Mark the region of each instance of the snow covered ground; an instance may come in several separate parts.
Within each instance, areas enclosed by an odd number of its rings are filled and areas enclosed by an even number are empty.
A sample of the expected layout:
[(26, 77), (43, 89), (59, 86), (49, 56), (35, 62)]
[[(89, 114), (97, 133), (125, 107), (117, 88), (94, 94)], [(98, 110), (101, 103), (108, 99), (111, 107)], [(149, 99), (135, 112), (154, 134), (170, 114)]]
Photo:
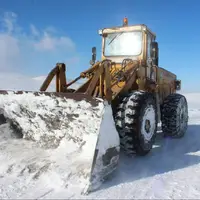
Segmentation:
[(189, 105), (189, 125), (187, 133), (183, 139), (177, 139), (163, 138), (161, 133), (158, 135), (155, 146), (150, 154), (144, 157), (129, 158), (122, 153), (120, 155), (120, 163), (118, 169), (113, 177), (102, 185), (100, 189), (86, 196), (80, 194), (79, 188), (73, 188), (67, 187), (72, 183), (69, 181), (78, 181), (70, 178), (68, 169), (66, 168), (70, 166), (66, 163), (66, 152), (69, 147), (64, 143), (60, 145), (59, 149), (48, 151), (42, 149), (38, 147), (36, 142), (28, 141), (21, 139), (13, 138), (12, 133), (8, 128), (7, 124), (1, 125), (0, 130), (0, 198), (13, 198), (50, 199), (56, 199), (60, 198), (65, 199), (74, 198), (97, 199), (129, 199), (133, 198), (140, 199), (159, 198), (157, 199), (192, 198), (200, 198), (200, 187), (199, 183), (200, 169), (200, 93), (190, 93), (186, 94)]

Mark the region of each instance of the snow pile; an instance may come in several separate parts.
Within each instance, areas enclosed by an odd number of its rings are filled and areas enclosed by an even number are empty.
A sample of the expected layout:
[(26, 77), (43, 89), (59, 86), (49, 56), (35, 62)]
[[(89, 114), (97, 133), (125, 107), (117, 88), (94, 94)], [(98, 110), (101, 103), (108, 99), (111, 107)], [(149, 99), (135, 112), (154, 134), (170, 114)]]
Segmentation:
[[(9, 125), (5, 124), (0, 126), (0, 162), (2, 163), (0, 167), (0, 186), (1, 190), (0, 195), (1, 198), (7, 198), (6, 194), (11, 198), (19, 197), (23, 198), (23, 194), (29, 194), (31, 198), (35, 198), (44, 191), (50, 190), (58, 190), (65, 189), (67, 194), (66, 199), (74, 192), (81, 193), (88, 187), (90, 174), (95, 148), (97, 143), (99, 130), (105, 110), (104, 105), (102, 101), (97, 101), (96, 107), (87, 101), (76, 101), (72, 99), (65, 99), (46, 96), (44, 95), (36, 96), (31, 93), (26, 93), (18, 95), (11, 92), (9, 95), (0, 95), (0, 106), (1, 112), (11, 124), (12, 132)], [(14, 138), (16, 130), (20, 133), (25, 140)], [(35, 192), (32, 193), (33, 187)], [(12, 133), (9, 137), (8, 133)]]
[(96, 136), (98, 132), (101, 121), (102, 113), (104, 107), (103, 102), (99, 102), (98, 106), (92, 107), (90, 102), (82, 101), (76, 102), (76, 100), (57, 97), (54, 96), (52, 97), (44, 95), (36, 96), (31, 93), (25, 93), (22, 95), (18, 95), (11, 92), (9, 95), (0, 95), (0, 106), (1, 112), (10, 122), (12, 127), (18, 130), (18, 135), (22, 135), (23, 139), (29, 139), (37, 142), (43, 147), (50, 148), (54, 148), (58, 147), (61, 139), (65, 137), (69, 140), (73, 140), (79, 147), (83, 145), (88, 137)]

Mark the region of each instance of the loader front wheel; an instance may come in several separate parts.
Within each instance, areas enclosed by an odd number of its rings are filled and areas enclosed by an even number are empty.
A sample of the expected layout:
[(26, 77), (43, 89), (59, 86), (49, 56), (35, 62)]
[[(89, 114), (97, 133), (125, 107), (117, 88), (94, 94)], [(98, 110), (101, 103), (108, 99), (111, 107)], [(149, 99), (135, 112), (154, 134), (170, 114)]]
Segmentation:
[(157, 129), (157, 117), (156, 102), (154, 97), (151, 93), (140, 91), (136, 91), (127, 96), (123, 98), (116, 111), (115, 118), (115, 123), (120, 137), (120, 141), (122, 149), (124, 149), (126, 153), (131, 154), (135, 154), (143, 156), (150, 152), (154, 143)]
[(169, 136), (173, 138), (180, 138), (184, 136), (188, 126), (188, 107), (186, 98), (182, 95), (177, 93), (173, 93), (175, 94), (170, 94), (164, 101), (162, 105), (161, 116), (162, 126), (162, 130), (164, 134), (164, 136)]

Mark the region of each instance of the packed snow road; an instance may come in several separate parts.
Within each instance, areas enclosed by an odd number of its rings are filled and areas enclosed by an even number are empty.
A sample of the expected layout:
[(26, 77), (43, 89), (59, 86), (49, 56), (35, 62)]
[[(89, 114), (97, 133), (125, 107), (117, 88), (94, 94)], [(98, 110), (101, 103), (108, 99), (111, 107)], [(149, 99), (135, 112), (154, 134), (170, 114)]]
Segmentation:
[[(199, 183), (200, 171), (200, 100), (200, 94), (186, 94), (189, 105), (189, 123), (188, 130), (184, 138), (178, 139), (163, 138), (162, 133), (159, 133), (156, 142), (152, 151), (149, 155), (142, 157), (128, 158), (121, 152), (119, 167), (112, 178), (103, 184), (99, 190), (87, 196), (82, 196), (76, 188), (66, 188), (69, 184), (70, 179), (67, 178), (68, 173), (65, 169), (66, 165), (61, 149), (64, 153), (64, 146), (59, 147), (61, 151), (52, 151), (47, 154), (35, 146), (34, 142), (22, 140), (13, 139), (6, 123), (0, 127), (0, 180), (0, 198), (7, 198), (56, 199), (61, 198), (65, 199), (74, 198), (97, 199), (128, 199), (133, 198), (140, 199), (159, 198), (157, 199), (192, 198), (200, 198), (200, 187)], [(73, 180), (75, 183), (79, 180)], [(19, 164), (19, 157), (21, 162)], [(55, 165), (55, 163), (60, 165)]]

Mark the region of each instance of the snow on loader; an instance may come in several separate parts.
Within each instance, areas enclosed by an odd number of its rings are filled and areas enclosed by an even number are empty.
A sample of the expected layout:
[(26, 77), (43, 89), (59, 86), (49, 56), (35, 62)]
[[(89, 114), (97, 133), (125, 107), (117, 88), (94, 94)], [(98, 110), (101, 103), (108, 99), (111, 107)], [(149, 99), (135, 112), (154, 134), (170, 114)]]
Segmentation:
[[(181, 81), (177, 79), (176, 75), (158, 66), (158, 43), (155, 41), (156, 35), (148, 29), (146, 25), (137, 25), (129, 26), (127, 18), (124, 17), (123, 26), (110, 28), (104, 28), (98, 32), (102, 37), (102, 61), (96, 61), (96, 48), (92, 47), (92, 60), (90, 61), (91, 67), (71, 82), (66, 82), (66, 67), (64, 63), (57, 63), (55, 68), (51, 71), (42, 85), (39, 92), (9, 91), (1, 91), (0, 101), (1, 109), (1, 115), (11, 123), (12, 127), (17, 128), (25, 138), (36, 133), (27, 133), (27, 129), (20, 120), (27, 115), (31, 118), (25, 122), (27, 126), (33, 126), (29, 121), (34, 119), (34, 124), (38, 120), (43, 120), (44, 118), (51, 123), (51, 127), (57, 130), (66, 129), (66, 133), (72, 138), (74, 147), (76, 145), (81, 153), (85, 147), (85, 157), (80, 153), (79, 161), (83, 163), (87, 160), (87, 171), (84, 175), (89, 182), (86, 191), (89, 192), (98, 188), (97, 183), (101, 182), (114, 172), (118, 165), (120, 148), (129, 155), (136, 155), (143, 156), (149, 153), (153, 146), (156, 135), (158, 122), (162, 122), (162, 129), (165, 135), (178, 138), (183, 137), (187, 129), (188, 117), (188, 110), (186, 98), (182, 95), (175, 92), (181, 88)], [(28, 107), (29, 102), (35, 96), (34, 102), (45, 102), (44, 95), (55, 100), (48, 105), (52, 108), (50, 112), (46, 112), (46, 106), (40, 113), (39, 103), (34, 107)], [(46, 92), (47, 88), (55, 76), (56, 78), (56, 92)], [(60, 127), (56, 129), (53, 123), (57, 121), (63, 121), (68, 119), (68, 123)], [(76, 89), (71, 86), (82, 78), (87, 80)], [(10, 102), (6, 108), (5, 104), (12, 100), (18, 102), (18, 106), (16, 110)], [(76, 121), (77, 128), (72, 127), (69, 129), (71, 121)], [(80, 117), (90, 110), (94, 110), (93, 114)], [(11, 117), (12, 109), (16, 111), (14, 117)], [(18, 98), (21, 95), (25, 95), (26, 100)], [(54, 106), (61, 109), (56, 113)], [(77, 102), (77, 106), (73, 107), (72, 102)], [(26, 101), (26, 106), (20, 106)], [(86, 134), (82, 129), (87, 129)], [(70, 147), (66, 146), (66, 152)], [(37, 109), (38, 115), (34, 114)], [(87, 101), (87, 106), (83, 103)], [(109, 129), (111, 125), (114, 129)], [(92, 136), (92, 142), (89, 141)], [(20, 110), (20, 114), (16, 112)], [(41, 128), (39, 124), (37, 128)], [(39, 129), (35, 129), (37, 133)]]

